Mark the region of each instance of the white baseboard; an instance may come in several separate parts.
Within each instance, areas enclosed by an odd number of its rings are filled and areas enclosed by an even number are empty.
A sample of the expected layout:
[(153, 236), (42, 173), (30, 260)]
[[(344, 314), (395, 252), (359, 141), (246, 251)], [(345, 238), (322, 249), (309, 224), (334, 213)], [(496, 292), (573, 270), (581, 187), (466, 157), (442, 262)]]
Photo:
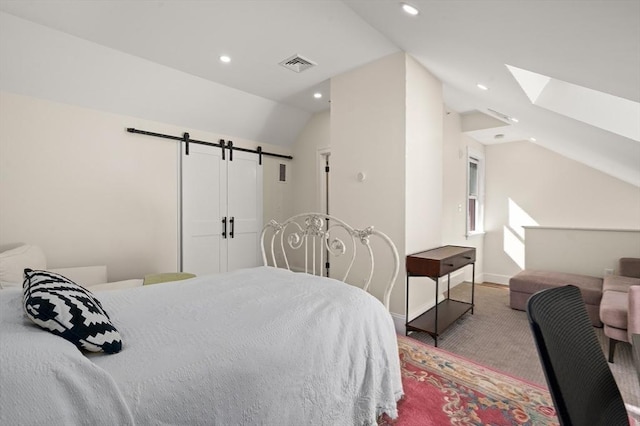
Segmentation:
[(405, 322), (405, 315), (391, 312), (392, 313), (390, 313), (394, 322), (395, 329), (397, 334), (401, 335), (405, 335), (405, 329), (406, 331)]
[(496, 274), (484, 273), (483, 276), (483, 281), (478, 281), (481, 282), (486, 282), (505, 285), (509, 285), (509, 279), (512, 277), (510, 276)]

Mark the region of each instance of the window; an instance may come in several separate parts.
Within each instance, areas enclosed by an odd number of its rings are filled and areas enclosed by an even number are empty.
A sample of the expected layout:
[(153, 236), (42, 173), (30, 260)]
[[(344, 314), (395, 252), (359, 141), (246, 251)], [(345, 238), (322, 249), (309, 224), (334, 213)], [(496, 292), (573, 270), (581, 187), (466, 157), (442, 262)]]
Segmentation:
[(467, 222), (467, 230), (466, 234), (467, 236), (483, 232), (483, 211), (484, 179), (484, 156), (480, 153), (469, 150), (467, 158)]

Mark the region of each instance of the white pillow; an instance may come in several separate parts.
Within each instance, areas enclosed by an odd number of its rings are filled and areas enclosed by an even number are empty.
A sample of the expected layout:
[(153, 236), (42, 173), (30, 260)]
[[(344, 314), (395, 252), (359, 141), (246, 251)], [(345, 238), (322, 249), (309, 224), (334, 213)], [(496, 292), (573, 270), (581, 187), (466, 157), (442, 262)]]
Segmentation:
[(26, 244), (0, 253), (0, 288), (15, 287), (22, 287), (24, 269), (28, 268), (36, 270), (41, 270), (46, 269), (46, 258), (44, 253), (40, 247)]

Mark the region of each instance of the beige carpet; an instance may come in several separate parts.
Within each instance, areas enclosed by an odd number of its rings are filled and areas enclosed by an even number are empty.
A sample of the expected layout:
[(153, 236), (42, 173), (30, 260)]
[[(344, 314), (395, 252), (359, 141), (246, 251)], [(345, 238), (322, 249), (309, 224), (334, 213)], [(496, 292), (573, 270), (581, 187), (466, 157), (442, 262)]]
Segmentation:
[[(442, 334), (438, 340), (438, 347), (491, 367), (546, 387), (546, 383), (525, 312), (513, 310), (509, 307), (509, 298), (508, 287), (480, 285), (476, 285), (474, 315), (466, 314)], [(609, 364), (625, 402), (636, 407), (640, 407), (640, 386), (632, 358), (631, 347), (628, 343), (619, 343), (616, 347), (614, 363)], [(470, 283), (463, 283), (452, 289), (452, 298), (465, 301), (471, 301)], [(427, 333), (412, 333), (410, 336), (433, 346), (433, 340)], [(604, 350), (607, 350), (607, 345), (601, 328), (594, 328)]]

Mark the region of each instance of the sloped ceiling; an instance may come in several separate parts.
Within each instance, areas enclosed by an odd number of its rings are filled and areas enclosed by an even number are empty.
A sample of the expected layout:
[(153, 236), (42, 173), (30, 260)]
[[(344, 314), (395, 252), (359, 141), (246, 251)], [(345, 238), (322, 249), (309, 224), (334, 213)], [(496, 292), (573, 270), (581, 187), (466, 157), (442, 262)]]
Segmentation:
[[(402, 12), (398, 0), (306, 0), (153, 1), (1, 0), (0, 10), (45, 26), (303, 111), (314, 112), (329, 108), (329, 82), (331, 77), (400, 50), (407, 51), (443, 82), (446, 107), (467, 116), (477, 112), (496, 118), (494, 111), (516, 118), (519, 122), (507, 122), (493, 133), (490, 128), (474, 133), (473, 137), (486, 144), (515, 140), (529, 140), (640, 187), (640, 142), (543, 108), (532, 103), (508, 69), (507, 65), (640, 103), (640, 0), (563, 0), (547, 1), (525, 0), (417, 0), (409, 2), (420, 10), (419, 15), (411, 17)], [(295, 73), (277, 64), (294, 54), (299, 54), (319, 64), (303, 73)], [(231, 63), (223, 64), (218, 59), (221, 54), (230, 55)], [(490, 90), (478, 90), (477, 83), (485, 84)], [(321, 99), (312, 98), (315, 91), (324, 94)], [(505, 135), (497, 141), (494, 136), (499, 133)], [(640, 127), (640, 116), (634, 124)]]

